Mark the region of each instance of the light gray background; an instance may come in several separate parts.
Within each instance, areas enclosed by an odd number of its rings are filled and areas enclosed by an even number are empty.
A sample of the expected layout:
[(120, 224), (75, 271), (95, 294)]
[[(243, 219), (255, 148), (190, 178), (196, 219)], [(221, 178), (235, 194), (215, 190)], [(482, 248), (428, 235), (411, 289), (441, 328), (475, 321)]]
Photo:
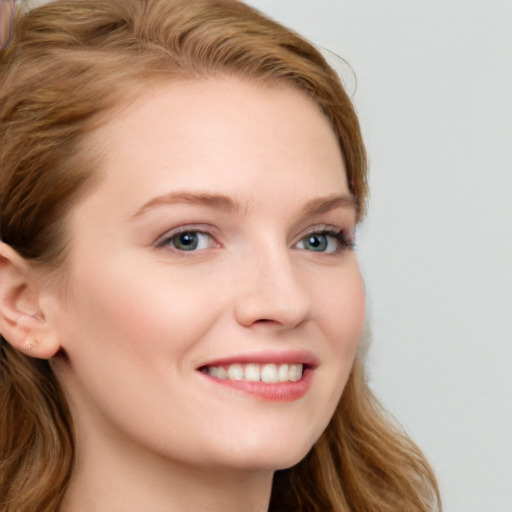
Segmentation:
[[(358, 0), (250, 0), (248, 2), (346, 59), (356, 72), (358, 85), (354, 99), (363, 127), (371, 163), (371, 200), (369, 214), (359, 233), (358, 250), (367, 290), (373, 340), (368, 362), (372, 388), (426, 453), (439, 477), (446, 512), (512, 512), (512, 28), (512, 1)], [(354, 83), (345, 69), (349, 85)]]
[[(346, 59), (356, 72), (358, 86), (353, 98), (361, 119), (371, 163), (371, 204), (368, 216), (359, 233), (358, 251), (366, 284), (373, 341), (368, 361), (372, 388), (427, 454), (440, 480), (445, 512), (512, 512), (512, 46), (512, 1), (498, 0), (252, 0), (248, 2)], [(340, 67), (351, 89), (354, 82), (346, 68)]]

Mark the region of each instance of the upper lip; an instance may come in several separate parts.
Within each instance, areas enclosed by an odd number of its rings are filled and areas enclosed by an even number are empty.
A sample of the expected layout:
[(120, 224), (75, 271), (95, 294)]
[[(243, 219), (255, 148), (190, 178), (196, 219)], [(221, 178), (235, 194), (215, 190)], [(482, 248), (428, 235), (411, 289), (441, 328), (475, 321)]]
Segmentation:
[(217, 366), (228, 366), (232, 364), (248, 364), (252, 363), (259, 364), (300, 364), (312, 368), (316, 368), (319, 364), (318, 359), (312, 352), (305, 350), (290, 350), (286, 351), (263, 351), (241, 354), (227, 356), (214, 359), (201, 364), (198, 368)]

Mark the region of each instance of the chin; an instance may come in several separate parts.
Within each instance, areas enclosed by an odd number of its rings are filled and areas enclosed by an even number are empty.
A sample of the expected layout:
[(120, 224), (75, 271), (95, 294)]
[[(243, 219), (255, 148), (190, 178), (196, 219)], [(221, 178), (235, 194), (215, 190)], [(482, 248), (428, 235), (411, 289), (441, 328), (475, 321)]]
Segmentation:
[(253, 446), (243, 448), (239, 448), (234, 457), (230, 457), (231, 460), (226, 462), (236, 468), (254, 471), (270, 470), (275, 471), (289, 468), (297, 464), (306, 456), (313, 446), (314, 442), (300, 442), (295, 438), (287, 442), (277, 439), (273, 442), (270, 440), (261, 444), (257, 447)]

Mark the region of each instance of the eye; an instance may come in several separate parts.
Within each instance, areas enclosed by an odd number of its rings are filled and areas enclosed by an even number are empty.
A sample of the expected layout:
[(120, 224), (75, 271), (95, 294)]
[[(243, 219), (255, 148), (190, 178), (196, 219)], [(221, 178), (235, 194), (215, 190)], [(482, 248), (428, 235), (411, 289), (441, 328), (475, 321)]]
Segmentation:
[(334, 253), (346, 249), (352, 249), (354, 246), (353, 242), (349, 241), (343, 231), (323, 230), (322, 231), (310, 233), (299, 241), (296, 247), (299, 249), (316, 252), (329, 253)]
[(163, 240), (157, 245), (169, 247), (179, 251), (193, 251), (207, 249), (215, 245), (210, 234), (198, 231), (188, 230), (170, 235)]

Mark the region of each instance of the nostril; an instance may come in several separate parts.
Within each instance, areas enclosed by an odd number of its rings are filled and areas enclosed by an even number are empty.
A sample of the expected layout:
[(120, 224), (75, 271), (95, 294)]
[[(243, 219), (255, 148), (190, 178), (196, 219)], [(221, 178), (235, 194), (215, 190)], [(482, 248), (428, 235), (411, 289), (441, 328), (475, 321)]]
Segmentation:
[(284, 328), (290, 328), (295, 327), (300, 324), (309, 317), (310, 311), (310, 298), (301, 293), (293, 293), (293, 297), (289, 294), (285, 297), (279, 297), (269, 291), (265, 294), (255, 292), (250, 294), (237, 297), (234, 311), (237, 322), (246, 327), (253, 326), (266, 327), (281, 326)]
[(252, 323), (254, 324), (251, 325), (259, 325), (264, 326), (262, 325), (268, 326), (279, 325), (282, 323), (277, 320), (271, 319), (262, 318), (264, 319), (259, 319)]

